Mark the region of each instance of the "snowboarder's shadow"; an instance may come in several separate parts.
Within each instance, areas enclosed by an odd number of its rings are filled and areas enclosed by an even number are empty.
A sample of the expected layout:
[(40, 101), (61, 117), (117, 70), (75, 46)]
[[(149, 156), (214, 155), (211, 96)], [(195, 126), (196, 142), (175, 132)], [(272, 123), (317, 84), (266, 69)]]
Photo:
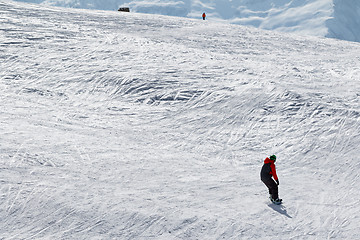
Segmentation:
[(280, 213), (281, 214), (282, 214), (289, 218), (293, 218), (287, 213), (286, 207), (282, 205), (268, 204), (269, 208), (270, 207), (274, 210)]

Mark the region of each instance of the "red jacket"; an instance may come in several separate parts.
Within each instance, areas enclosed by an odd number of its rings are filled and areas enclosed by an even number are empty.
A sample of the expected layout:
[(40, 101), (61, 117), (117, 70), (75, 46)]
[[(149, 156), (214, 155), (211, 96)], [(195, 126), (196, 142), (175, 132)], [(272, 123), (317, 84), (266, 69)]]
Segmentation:
[(270, 160), (270, 158), (266, 158), (264, 161), (264, 164), (266, 164), (270, 163), (270, 169), (271, 169), (269, 174), (277, 181), (278, 179), (276, 172), (276, 170), (275, 165), (273, 160)]

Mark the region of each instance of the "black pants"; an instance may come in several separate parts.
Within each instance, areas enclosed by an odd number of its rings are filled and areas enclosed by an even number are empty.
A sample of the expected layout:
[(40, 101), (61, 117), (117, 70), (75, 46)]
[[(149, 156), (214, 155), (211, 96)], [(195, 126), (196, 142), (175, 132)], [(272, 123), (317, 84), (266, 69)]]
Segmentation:
[(271, 178), (263, 178), (261, 179), (263, 183), (267, 186), (269, 190), (269, 194), (271, 195), (274, 200), (278, 198), (278, 186), (275, 181)]

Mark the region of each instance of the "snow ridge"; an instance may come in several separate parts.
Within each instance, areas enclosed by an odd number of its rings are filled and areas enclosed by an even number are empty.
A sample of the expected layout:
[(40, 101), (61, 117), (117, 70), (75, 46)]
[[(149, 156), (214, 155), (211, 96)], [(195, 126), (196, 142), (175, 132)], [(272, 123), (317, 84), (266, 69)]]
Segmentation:
[(133, 12), (147, 13), (194, 18), (200, 19), (202, 12), (206, 12), (210, 21), (225, 21), (230, 23), (255, 26), (264, 29), (275, 30), (283, 32), (292, 32), (304, 35), (309, 35), (327, 37), (359, 42), (360, 38), (359, 22), (360, 16), (360, 2), (356, 0), (291, 0), (278, 0), (274, 1), (256, 0), (241, 0), (237, 1), (227, 0), (168, 0), (162, 1), (156, 0), (71, 0), (16, 0), (18, 1), (38, 3), (55, 6), (107, 10), (116, 11), (120, 5), (130, 7)]

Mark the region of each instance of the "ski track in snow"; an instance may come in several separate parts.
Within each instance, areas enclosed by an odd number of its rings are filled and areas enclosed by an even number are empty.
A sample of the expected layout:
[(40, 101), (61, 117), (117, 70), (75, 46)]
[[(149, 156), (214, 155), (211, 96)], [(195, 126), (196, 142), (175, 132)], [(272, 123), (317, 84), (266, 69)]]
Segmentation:
[[(355, 239), (359, 234), (359, 152), (360, 132), (359, 75), (360, 45), (356, 43), (284, 34), (244, 27), (174, 17), (54, 8), (0, 0), (0, 88), (1, 92), (0, 125), (0, 195), (0, 239), (273, 239)], [(259, 175), (263, 159), (270, 154), (278, 154), (277, 170), (280, 180), (280, 194), (285, 204), (276, 206), (269, 203), (265, 186), (260, 182)]]

